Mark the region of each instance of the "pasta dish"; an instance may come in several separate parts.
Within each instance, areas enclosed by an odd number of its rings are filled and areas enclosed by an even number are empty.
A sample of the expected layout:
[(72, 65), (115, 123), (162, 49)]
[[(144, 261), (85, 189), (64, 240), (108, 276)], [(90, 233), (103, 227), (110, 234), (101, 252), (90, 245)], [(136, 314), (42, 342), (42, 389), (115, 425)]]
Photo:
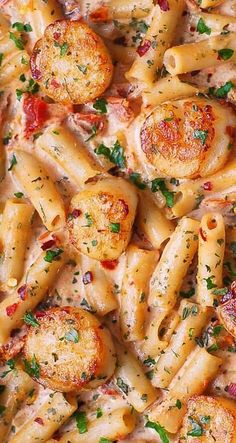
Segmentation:
[(0, 0), (0, 411), (0, 443), (236, 443), (236, 1), (229, 0)]

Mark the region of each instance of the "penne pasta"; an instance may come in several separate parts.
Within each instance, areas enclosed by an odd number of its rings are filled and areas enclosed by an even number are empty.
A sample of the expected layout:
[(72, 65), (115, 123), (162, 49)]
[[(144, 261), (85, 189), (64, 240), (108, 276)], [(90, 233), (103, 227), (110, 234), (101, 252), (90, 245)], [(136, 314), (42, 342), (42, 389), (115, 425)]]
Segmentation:
[[(165, 53), (164, 58), (164, 64), (168, 72), (173, 76), (218, 65), (227, 61), (236, 61), (236, 46), (235, 41), (236, 33), (229, 33), (228, 35), (209, 37), (208, 39), (169, 48)], [(226, 59), (224, 55), (224, 50), (230, 51)]]
[(92, 277), (90, 284), (85, 285), (85, 291), (89, 304), (94, 311), (99, 315), (103, 316), (110, 312), (114, 310), (118, 307), (118, 302), (114, 294), (114, 290), (112, 282), (102, 269), (101, 265), (97, 263), (97, 261), (83, 255), (81, 258), (81, 266), (83, 275), (87, 275), (87, 273), (91, 273)]
[(203, 348), (196, 348), (192, 352), (182, 368), (180, 373), (177, 373), (168, 388), (168, 392), (167, 396), (161, 404), (153, 407), (149, 415), (149, 419), (153, 421), (158, 421), (169, 433), (176, 433), (180, 427), (183, 417), (185, 413), (187, 400), (192, 396), (201, 394), (209, 383), (215, 376), (222, 362), (220, 358), (210, 354)]
[(157, 387), (163, 388), (167, 388), (174, 377), (186, 360), (188, 356), (195, 346), (195, 338), (199, 336), (203, 328), (206, 324), (211, 314), (211, 311), (200, 307), (196, 304), (183, 300), (180, 305), (179, 314), (181, 320), (173, 334), (168, 345), (160, 356), (158, 361), (153, 370), (152, 384)]
[(150, 197), (148, 193), (144, 195), (139, 199), (138, 208), (138, 212), (136, 221), (139, 229), (145, 236), (150, 242), (154, 248), (159, 249), (163, 243), (169, 238), (174, 230), (174, 226), (172, 222), (166, 218), (164, 214)]
[[(117, 409), (111, 411), (111, 412), (96, 420), (94, 420), (88, 423), (88, 430), (84, 433), (80, 433), (76, 430), (65, 433), (59, 441), (61, 443), (87, 443), (88, 441), (91, 443), (97, 443), (99, 436), (101, 436), (100, 441), (103, 437), (104, 441), (109, 440), (115, 440), (118, 438), (123, 438), (129, 434), (134, 429), (135, 423), (135, 416), (128, 407), (124, 407)], [(52, 443), (56, 441), (52, 439), (46, 443)]]
[(55, 126), (49, 126), (43, 134), (37, 140), (36, 144), (40, 149), (44, 151), (59, 165), (65, 170), (72, 181), (80, 187), (82, 187), (88, 179), (93, 177), (101, 173), (101, 169), (89, 155), (87, 151), (81, 146), (69, 130), (63, 127), (54, 125)]
[(122, 335), (125, 340), (130, 341), (143, 339), (144, 335), (144, 323), (147, 312), (147, 304), (148, 284), (152, 273), (155, 267), (158, 257), (158, 253), (155, 251), (150, 251), (138, 248), (137, 246), (130, 244), (126, 252), (127, 257), (126, 266), (122, 287), (120, 301), (120, 322)]
[(155, 307), (159, 307), (170, 311), (174, 306), (176, 302), (178, 293), (182, 284), (184, 276), (186, 275), (188, 268), (196, 252), (198, 236), (199, 222), (185, 216), (180, 222), (171, 236), (169, 241), (165, 247), (159, 262), (156, 267), (150, 281), (149, 305)]
[[(177, 200), (175, 204), (172, 209), (173, 216), (178, 217), (182, 216), (188, 213), (192, 210), (198, 207), (199, 202), (206, 196), (210, 196), (212, 192), (216, 193), (220, 192), (224, 192), (224, 196), (222, 198), (227, 195), (227, 190), (236, 183), (236, 161), (232, 160), (234, 161), (229, 162), (225, 167), (218, 172), (207, 178), (196, 179), (191, 181), (191, 187), (189, 181), (185, 182), (178, 187), (178, 193)], [(211, 190), (205, 189), (204, 183), (210, 183)]]
[(208, 213), (203, 216), (200, 224), (199, 235), (198, 263), (197, 282), (197, 302), (202, 306), (214, 306), (214, 299), (216, 299), (215, 292), (218, 289), (222, 287), (222, 282), (223, 262), (225, 246), (225, 229), (223, 217), (221, 214), (215, 213)]
[(26, 193), (35, 208), (41, 217), (43, 223), (49, 231), (60, 229), (65, 224), (65, 213), (63, 201), (56, 188), (52, 180), (49, 176), (43, 165), (33, 156), (31, 154), (21, 151), (17, 151), (15, 154), (16, 163), (12, 170), (12, 175), (20, 184)]
[(144, 107), (154, 106), (159, 105), (164, 102), (171, 100), (175, 100), (183, 98), (191, 97), (199, 93), (199, 88), (196, 87), (182, 81), (176, 76), (170, 77), (172, 76), (168, 76), (160, 79), (153, 85), (153, 87), (149, 89), (145, 89), (142, 94)]
[(30, 232), (31, 222), (34, 211), (33, 207), (25, 202), (20, 200), (7, 200), (3, 213), (0, 232), (0, 238), (2, 254), (0, 269), (0, 280), (2, 289), (7, 289), (7, 287), (12, 287), (17, 286), (22, 276), (24, 265), (24, 261), (27, 242)]
[(110, 0), (105, 4), (108, 8), (108, 19), (121, 19), (136, 18), (140, 18), (144, 17), (149, 14), (152, 10), (153, 4), (151, 0), (131, 0), (127, 2), (126, 0)]
[(21, 443), (46, 442), (73, 413), (77, 408), (77, 404), (76, 399), (72, 397), (68, 398), (60, 392), (54, 392), (48, 396), (48, 397), (36, 412), (36, 416), (27, 421), (13, 437), (9, 439), (9, 443)]
[(184, 5), (182, 0), (170, 0), (168, 3), (168, 8), (162, 8), (157, 4), (153, 9), (152, 17), (150, 25), (145, 37), (137, 51), (138, 52), (137, 57), (130, 69), (126, 74), (126, 78), (131, 82), (138, 81), (151, 86), (156, 79), (157, 70), (162, 67), (164, 53), (169, 47), (174, 36), (175, 29), (179, 19), (182, 14)]
[(25, 372), (20, 369), (16, 369), (8, 374), (6, 380), (6, 385), (3, 385), (4, 389), (2, 394), (0, 394), (0, 403), (3, 410), (0, 420), (0, 438), (2, 443), (10, 441), (7, 438), (11, 428), (11, 424), (14, 417), (22, 402), (27, 398), (31, 391), (35, 388), (36, 384)]
[[(34, 263), (30, 266), (22, 283), (14, 293), (10, 295), (0, 303), (0, 319), (1, 323), (0, 336), (0, 344), (4, 344), (8, 339), (12, 330), (21, 326), (23, 322), (23, 318), (25, 313), (34, 309), (41, 301), (51, 287), (57, 274), (64, 263), (63, 249), (55, 249), (47, 259), (46, 252), (41, 253)], [(47, 261), (45, 259), (49, 260), (52, 254), (51, 262)]]
[(133, 406), (136, 411), (143, 412), (157, 397), (157, 393), (155, 389), (152, 385), (150, 381), (145, 375), (141, 366), (136, 358), (128, 351), (122, 346), (117, 343), (116, 345), (118, 364), (115, 374), (116, 383), (129, 403)]

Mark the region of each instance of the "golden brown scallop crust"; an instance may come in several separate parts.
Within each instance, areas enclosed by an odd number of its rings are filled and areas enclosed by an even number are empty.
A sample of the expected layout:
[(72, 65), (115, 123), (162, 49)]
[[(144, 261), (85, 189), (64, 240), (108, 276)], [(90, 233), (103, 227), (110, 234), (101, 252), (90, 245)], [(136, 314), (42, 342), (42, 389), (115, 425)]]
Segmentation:
[(35, 44), (30, 62), (32, 75), (35, 80), (39, 83), (43, 92), (57, 102), (65, 104), (83, 104), (94, 99), (102, 94), (110, 84), (113, 72), (113, 65), (108, 51), (102, 39), (87, 25), (79, 21), (62, 20), (58, 20), (48, 26), (45, 31), (44, 36)]
[(121, 178), (108, 178), (99, 181), (95, 184), (91, 184), (86, 186), (83, 191), (75, 195), (72, 199), (69, 211), (68, 226), (71, 241), (77, 249), (86, 255), (98, 260), (116, 260), (126, 248), (130, 238), (136, 211), (137, 201), (137, 196), (135, 190), (131, 184)]
[(195, 98), (173, 102), (169, 102), (155, 108), (153, 112), (147, 117), (141, 129), (140, 135), (141, 147), (148, 161), (165, 175), (183, 178), (194, 178), (198, 176), (205, 176), (216, 171), (222, 167), (226, 160), (229, 152), (228, 147), (230, 140), (230, 134), (227, 133), (227, 126), (233, 114), (229, 108), (224, 108), (214, 101), (205, 99)]
[(184, 418), (182, 428), (180, 431), (180, 435), (179, 442), (185, 441), (187, 443), (236, 443), (236, 402), (222, 397), (199, 396), (195, 396), (189, 399), (187, 412)]
[(103, 328), (98, 320), (90, 313), (79, 308), (65, 307), (60, 308), (52, 308), (45, 312), (45, 315), (39, 319), (39, 326), (29, 328), (29, 330), (24, 349), (25, 358), (31, 363), (34, 358), (39, 366), (40, 374), (39, 381), (45, 386), (58, 391), (65, 392), (78, 391), (85, 388), (92, 388), (101, 385), (113, 374), (115, 367), (115, 353), (111, 337), (109, 331)]

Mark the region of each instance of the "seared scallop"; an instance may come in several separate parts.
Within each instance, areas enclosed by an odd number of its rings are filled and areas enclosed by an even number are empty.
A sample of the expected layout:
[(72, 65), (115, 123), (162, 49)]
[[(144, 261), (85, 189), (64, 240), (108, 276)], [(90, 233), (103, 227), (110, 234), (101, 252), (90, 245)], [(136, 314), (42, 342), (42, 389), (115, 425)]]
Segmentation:
[(185, 178), (194, 178), (200, 176), (205, 177), (219, 170), (225, 163), (229, 154), (229, 150), (232, 132), (236, 127), (236, 118), (230, 108), (222, 105), (215, 101), (202, 98), (192, 98), (171, 102), (167, 102), (155, 108), (151, 114), (147, 117), (141, 128), (140, 136), (141, 148), (148, 162), (153, 166), (161, 173), (166, 176)]
[(94, 259), (101, 260), (112, 260), (117, 259), (126, 248), (129, 241), (136, 212), (137, 202), (137, 195), (133, 185), (121, 178), (106, 178), (96, 183), (87, 185), (84, 190), (77, 194), (72, 198), (68, 220), (68, 226), (71, 241), (78, 250)]
[(236, 443), (236, 404), (234, 401), (221, 397), (197, 396), (191, 398), (188, 402), (188, 409), (183, 422), (183, 426), (180, 432), (179, 442), (185, 441), (187, 443), (202, 443), (200, 442), (209, 443)]
[(37, 368), (36, 378), (45, 386), (58, 391), (64, 392), (79, 391), (86, 388), (94, 388), (104, 383), (107, 379), (111, 377), (114, 371), (116, 358), (112, 340), (109, 331), (102, 326), (95, 316), (88, 312), (81, 309), (69, 307), (49, 309), (38, 321), (38, 325), (30, 327), (26, 340), (24, 351), (26, 360), (26, 364)]
[(109, 53), (102, 39), (87, 25), (79, 21), (62, 20), (58, 20), (48, 26), (45, 31), (44, 36), (35, 44), (31, 58), (31, 70), (33, 78), (39, 83), (43, 92), (57, 102), (68, 104), (72, 103), (77, 104), (83, 104), (94, 99), (103, 93), (109, 85), (112, 77), (113, 67)]

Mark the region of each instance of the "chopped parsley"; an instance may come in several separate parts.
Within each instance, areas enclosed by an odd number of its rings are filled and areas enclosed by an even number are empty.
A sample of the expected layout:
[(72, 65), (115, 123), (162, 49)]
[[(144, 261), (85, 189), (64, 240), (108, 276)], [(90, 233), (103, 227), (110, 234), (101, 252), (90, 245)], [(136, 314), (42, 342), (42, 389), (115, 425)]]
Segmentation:
[(117, 386), (122, 390), (124, 394), (128, 395), (129, 390), (129, 386), (119, 377), (117, 379)]
[(26, 359), (23, 360), (25, 370), (29, 375), (38, 379), (40, 376), (40, 367), (36, 359), (35, 354), (31, 360), (32, 361), (29, 361)]
[(180, 291), (179, 294), (181, 297), (186, 298), (191, 298), (195, 293), (195, 288), (193, 287), (188, 290), (190, 291)]
[(154, 422), (148, 421), (147, 423), (146, 421), (145, 427), (153, 429), (157, 432), (160, 438), (162, 443), (169, 443), (169, 439), (166, 431), (164, 427), (159, 424), (158, 422)]
[(39, 323), (35, 317), (32, 312), (26, 312), (24, 315), (23, 319), (25, 323), (34, 327), (40, 326), (39, 325)]
[(85, 75), (87, 72), (87, 67), (84, 65), (79, 65), (77, 64), (78, 69)]
[(182, 407), (182, 404), (180, 400), (178, 399), (177, 398), (175, 406), (179, 409), (183, 408)]
[(12, 359), (8, 359), (10, 360), (6, 361), (6, 365), (10, 368), (9, 369), (5, 371), (1, 374), (1, 378), (5, 378), (6, 375), (15, 369), (15, 361)]
[(137, 187), (142, 190), (146, 188), (146, 184), (141, 180), (141, 174), (136, 172), (132, 172), (129, 177), (133, 184)]
[(103, 413), (102, 409), (101, 408), (97, 408), (96, 413), (96, 418), (98, 418), (102, 417)]
[(4, 55), (3, 53), (0, 53), (0, 67), (2, 64), (2, 62)]
[(87, 213), (85, 213), (85, 216), (87, 223), (85, 226), (86, 227), (91, 227), (93, 224), (93, 220), (91, 215)]
[(73, 343), (78, 343), (79, 341), (79, 335), (76, 329), (72, 328), (69, 332), (65, 334), (64, 339), (68, 341), (75, 342)]
[(97, 129), (96, 125), (92, 125), (91, 132), (90, 136), (84, 141), (87, 142), (94, 138), (95, 137), (97, 133)]
[(164, 180), (160, 178), (157, 178), (151, 181), (151, 191), (154, 193), (158, 191), (160, 191), (165, 198), (167, 207), (172, 208), (174, 204), (174, 198), (175, 192), (173, 192), (169, 191)]
[(4, 414), (6, 410), (6, 407), (2, 405), (0, 405), (0, 416), (1, 418)]
[(234, 50), (233, 50), (229, 48), (223, 48), (225, 49), (218, 50), (218, 57), (221, 59), (226, 61), (226, 60), (230, 59), (233, 55), (234, 54)]
[(32, 32), (32, 27), (29, 23), (25, 24), (24, 24), (20, 22), (15, 22), (12, 26), (13, 29), (14, 27), (17, 31), (22, 32)]
[(215, 97), (216, 98), (226, 98), (229, 92), (234, 86), (232, 82), (230, 81), (229, 81), (225, 83), (225, 84), (218, 88), (214, 88), (214, 87), (209, 88), (208, 93), (210, 95)]
[(15, 44), (16, 47), (20, 50), (24, 50), (24, 43), (21, 37), (17, 38), (17, 36), (12, 32), (10, 32), (9, 35), (10, 40), (12, 40)]
[(59, 47), (60, 49), (60, 55), (61, 57), (65, 56), (68, 50), (68, 44), (65, 42), (61, 45), (57, 42), (55, 40), (54, 45), (55, 47)]
[(16, 164), (17, 164), (17, 160), (15, 156), (15, 155), (14, 153), (11, 159), (10, 164), (10, 165), (8, 169), (8, 171), (11, 171)]
[(205, 279), (207, 285), (207, 289), (210, 290), (217, 287), (217, 285), (213, 283), (212, 278), (214, 278), (213, 274), (212, 276), (208, 277), (209, 278), (204, 278), (204, 281)]
[(99, 98), (101, 99), (97, 99), (95, 103), (93, 104), (93, 108), (98, 111), (101, 113), (99, 114), (103, 114), (107, 113), (107, 100), (104, 98)]
[(114, 443), (112, 441), (104, 437), (102, 437), (99, 439), (99, 443)]
[(202, 145), (205, 145), (207, 138), (208, 134), (208, 130), (198, 130), (198, 129), (193, 132), (193, 136), (195, 139), (199, 139), (201, 141)]
[(44, 260), (47, 262), (52, 263), (53, 261), (60, 260), (60, 255), (64, 252), (63, 249), (59, 248), (57, 248), (53, 250), (48, 250), (46, 251), (46, 255), (44, 256)]
[(185, 320), (188, 316), (193, 315), (191, 316), (196, 316), (198, 313), (198, 306), (195, 305), (191, 307), (186, 307), (183, 309), (182, 316), (182, 320)]
[(86, 413), (83, 411), (78, 411), (74, 413), (74, 417), (75, 415), (76, 425), (78, 429), (80, 434), (83, 434), (87, 432), (87, 420)]
[(110, 223), (109, 227), (111, 232), (114, 233), (119, 233), (120, 231), (120, 223)]
[(191, 424), (192, 425), (192, 429), (191, 430), (187, 432), (187, 436), (198, 437), (203, 435), (203, 429), (201, 425), (195, 420), (190, 416), (189, 415), (188, 420)]
[(201, 34), (205, 34), (210, 35), (211, 33), (211, 28), (208, 27), (203, 19), (204, 18), (200, 18), (197, 24), (197, 28), (196, 28), (198, 33)]
[(115, 164), (121, 168), (125, 168), (126, 162), (124, 153), (124, 149), (120, 144), (120, 143), (117, 139), (113, 146), (109, 148), (102, 143), (95, 149), (95, 153), (98, 155), (102, 155), (105, 157), (111, 162)]

